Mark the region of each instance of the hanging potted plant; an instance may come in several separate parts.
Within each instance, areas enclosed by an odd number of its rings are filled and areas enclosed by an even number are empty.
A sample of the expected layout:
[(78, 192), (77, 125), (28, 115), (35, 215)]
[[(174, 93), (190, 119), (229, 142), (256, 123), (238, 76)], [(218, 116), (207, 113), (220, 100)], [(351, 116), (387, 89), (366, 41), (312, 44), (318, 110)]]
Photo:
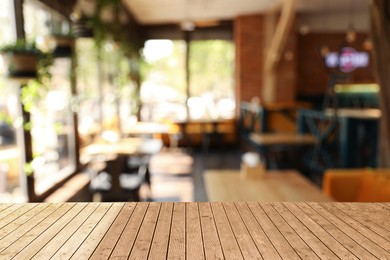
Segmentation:
[(13, 78), (33, 78), (37, 77), (37, 73), (38, 61), (42, 53), (33, 43), (28, 43), (22, 40), (19, 40), (14, 43), (6, 45), (0, 47), (0, 53), (2, 56), (3, 60), (8, 72), (8, 77)]
[(69, 34), (68, 35), (60, 34), (53, 34), (52, 36), (55, 43), (55, 47), (53, 51), (53, 55), (56, 57), (68, 57), (72, 56), (73, 50), (75, 45), (75, 41), (73, 36)]

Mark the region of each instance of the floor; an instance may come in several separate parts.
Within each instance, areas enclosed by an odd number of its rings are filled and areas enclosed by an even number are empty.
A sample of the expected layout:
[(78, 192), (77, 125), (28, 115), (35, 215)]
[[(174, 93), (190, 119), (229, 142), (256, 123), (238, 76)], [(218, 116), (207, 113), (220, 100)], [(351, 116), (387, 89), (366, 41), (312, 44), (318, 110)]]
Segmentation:
[[(245, 147), (236, 145), (238, 146), (218, 147), (212, 147), (206, 150), (199, 148), (189, 148), (170, 149), (166, 148), (160, 153), (152, 158), (150, 163), (152, 178), (152, 183), (151, 192), (143, 190), (142, 193), (145, 201), (149, 200), (161, 202), (163, 201), (174, 202), (197, 202), (208, 201), (203, 178), (203, 174), (206, 170), (215, 169), (240, 169), (241, 159), (243, 154), (248, 151), (249, 147)], [(309, 170), (303, 163), (304, 158), (307, 151), (305, 149), (288, 153), (275, 153), (278, 169), (296, 169), (312, 182), (321, 187), (322, 179), (322, 174), (315, 173)]]
[[(198, 202), (203, 201), (207, 201), (207, 196), (203, 180), (203, 172), (208, 169), (239, 169), (240, 165), (242, 150), (236, 147), (230, 147), (223, 149), (210, 149), (206, 151), (201, 149), (179, 149), (173, 150), (165, 149), (159, 154), (154, 156), (151, 160), (150, 164), (152, 177), (151, 196), (153, 201), (168, 201), (189, 202), (194, 201)], [(148, 191), (143, 190), (142, 194), (147, 194)]]

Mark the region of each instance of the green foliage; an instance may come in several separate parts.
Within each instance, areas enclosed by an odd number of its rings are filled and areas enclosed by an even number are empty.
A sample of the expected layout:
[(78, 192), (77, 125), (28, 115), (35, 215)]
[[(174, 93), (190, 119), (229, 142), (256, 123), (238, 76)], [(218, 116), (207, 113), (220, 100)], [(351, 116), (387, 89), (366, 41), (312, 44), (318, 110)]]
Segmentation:
[(209, 41), (195, 41), (191, 42), (190, 51), (190, 63), (191, 95), (198, 96), (203, 93), (213, 91), (215, 96), (226, 96), (227, 92), (229, 92), (229, 86), (232, 86), (234, 71), (234, 48), (232, 43), (220, 40), (211, 40)]
[(0, 47), (0, 52), (3, 53), (20, 53), (33, 54), (38, 56), (44, 54), (36, 47), (35, 43), (31, 43), (27, 42), (24, 40), (17, 40), (15, 43), (9, 44), (4, 45)]

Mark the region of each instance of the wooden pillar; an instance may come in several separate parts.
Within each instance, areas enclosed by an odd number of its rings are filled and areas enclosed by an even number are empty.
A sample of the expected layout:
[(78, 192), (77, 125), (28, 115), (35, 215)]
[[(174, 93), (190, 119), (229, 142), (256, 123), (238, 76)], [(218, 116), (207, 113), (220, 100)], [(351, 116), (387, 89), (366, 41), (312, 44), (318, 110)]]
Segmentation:
[(390, 88), (390, 11), (390, 1), (386, 0), (373, 0), (371, 3), (371, 24), (372, 28), (373, 52), (377, 68), (377, 75), (380, 85), (380, 106), (382, 114), (380, 125), (378, 160), (378, 167), (390, 167)]

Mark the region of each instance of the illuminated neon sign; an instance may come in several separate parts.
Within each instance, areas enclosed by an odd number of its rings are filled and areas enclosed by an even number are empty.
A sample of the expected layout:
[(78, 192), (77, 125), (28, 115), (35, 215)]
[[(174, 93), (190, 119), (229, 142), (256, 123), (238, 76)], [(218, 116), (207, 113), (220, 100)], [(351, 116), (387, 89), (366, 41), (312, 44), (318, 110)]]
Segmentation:
[(326, 66), (330, 68), (334, 68), (338, 67), (342, 72), (347, 73), (354, 71), (356, 68), (360, 68), (367, 67), (369, 63), (369, 56), (367, 52), (358, 52), (354, 49), (350, 47), (345, 47), (341, 49), (340, 53), (334, 52), (330, 52), (325, 58)]

